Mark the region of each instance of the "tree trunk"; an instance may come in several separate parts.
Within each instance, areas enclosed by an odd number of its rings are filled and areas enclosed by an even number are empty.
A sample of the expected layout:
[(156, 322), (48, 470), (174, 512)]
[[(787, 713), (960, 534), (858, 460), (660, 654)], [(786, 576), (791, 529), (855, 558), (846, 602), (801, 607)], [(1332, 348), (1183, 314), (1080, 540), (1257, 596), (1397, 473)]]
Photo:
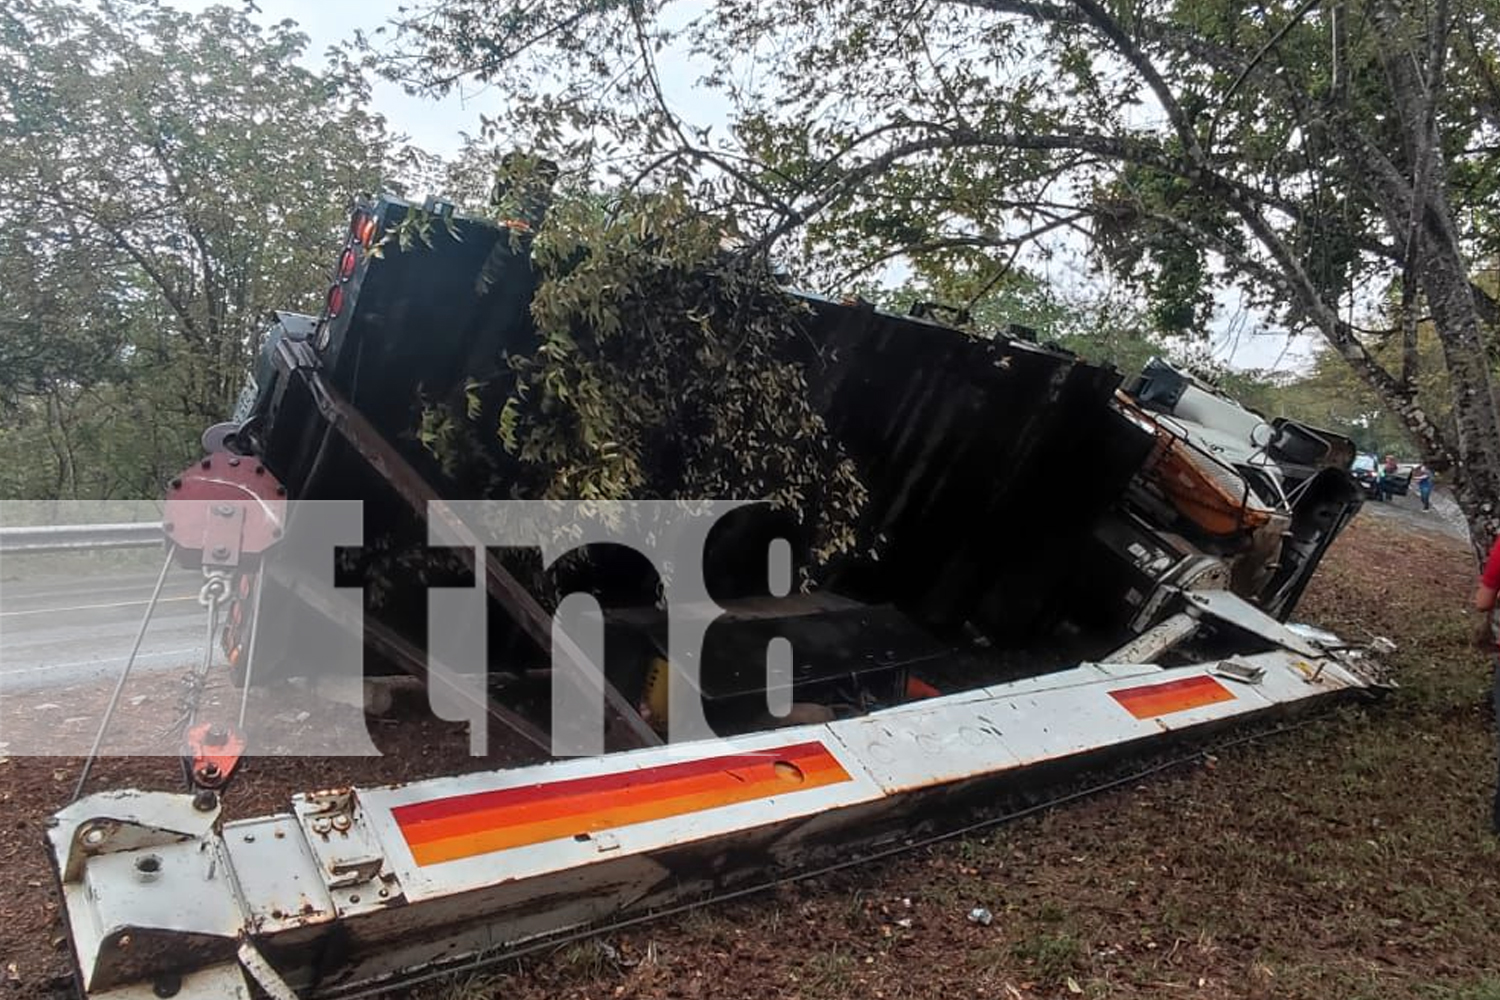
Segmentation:
[(1419, 277), (1442, 346), (1453, 398), (1453, 410), (1456, 438), (1455, 496), (1469, 524), (1473, 542), (1477, 550), (1486, 551), (1500, 529), (1500, 424), (1478, 313), (1463, 260), (1451, 247), (1439, 246), (1423, 251)]

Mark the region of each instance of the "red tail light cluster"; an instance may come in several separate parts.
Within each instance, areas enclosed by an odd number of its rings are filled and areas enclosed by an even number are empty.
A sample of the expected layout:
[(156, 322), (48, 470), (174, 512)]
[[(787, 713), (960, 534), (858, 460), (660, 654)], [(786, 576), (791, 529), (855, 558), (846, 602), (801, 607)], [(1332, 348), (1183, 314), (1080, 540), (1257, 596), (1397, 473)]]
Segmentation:
[(325, 310), (315, 344), (320, 351), (330, 346), (331, 334), (328, 324), (343, 312), (346, 302), (346, 292), (343, 286), (355, 276), (362, 255), (374, 247), (378, 239), (379, 226), (373, 214), (363, 208), (354, 212), (351, 218), (348, 238), (338, 263), (334, 282), (328, 291), (325, 301)]
[(374, 244), (378, 226), (374, 217), (367, 212), (362, 210), (355, 213), (351, 222), (351, 237), (355, 243), (367, 249), (371, 248)]

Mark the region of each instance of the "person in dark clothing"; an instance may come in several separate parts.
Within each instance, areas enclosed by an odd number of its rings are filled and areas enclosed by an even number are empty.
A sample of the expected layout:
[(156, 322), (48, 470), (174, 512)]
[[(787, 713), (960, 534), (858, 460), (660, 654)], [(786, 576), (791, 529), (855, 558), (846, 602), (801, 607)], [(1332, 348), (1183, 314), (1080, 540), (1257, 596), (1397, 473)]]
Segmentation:
[[(1500, 729), (1500, 651), (1497, 647), (1491, 621), (1500, 589), (1500, 539), (1496, 540), (1486, 560), (1474, 597), (1473, 606), (1477, 616), (1472, 636), (1475, 647), (1489, 653), (1493, 666), (1492, 699), (1494, 705), (1497, 729)], [(1500, 776), (1497, 776), (1497, 784), (1491, 819), (1493, 832), (1500, 835)], [(1497, 760), (1500, 760), (1500, 744), (1497, 744)]]
[(1389, 501), (1394, 495), (1392, 480), (1398, 475), (1399, 467), (1393, 455), (1386, 455), (1376, 470), (1377, 476), (1376, 489), (1377, 493), (1376, 500)]

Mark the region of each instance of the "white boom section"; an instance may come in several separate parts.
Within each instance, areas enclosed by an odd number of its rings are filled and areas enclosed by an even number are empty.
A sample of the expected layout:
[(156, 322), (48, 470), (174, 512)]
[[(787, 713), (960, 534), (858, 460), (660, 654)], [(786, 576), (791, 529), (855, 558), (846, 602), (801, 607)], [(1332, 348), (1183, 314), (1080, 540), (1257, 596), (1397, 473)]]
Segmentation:
[[(1358, 655), (1312, 643), (1227, 593), (1189, 603), (1190, 615), (1232, 622), (1275, 644), (1269, 651), (1168, 669), (1150, 663), (1105, 662), (909, 704), (843, 721), (394, 786), (336, 790), (295, 797), (291, 814), (220, 824), (216, 813), (196, 811), (189, 796), (119, 791), (81, 800), (55, 816), (49, 833), (85, 994), (93, 998), (215, 1000), (250, 996), (250, 980), (272, 997), (336, 996), (399, 981), (480, 956), (500, 955), (536, 938), (752, 884), (910, 836), (912, 824), (1046, 765), (1075, 764), (1098, 754), (1297, 706), (1373, 684), (1358, 668)], [(1120, 652), (1160, 651), (1187, 634), (1181, 614)]]

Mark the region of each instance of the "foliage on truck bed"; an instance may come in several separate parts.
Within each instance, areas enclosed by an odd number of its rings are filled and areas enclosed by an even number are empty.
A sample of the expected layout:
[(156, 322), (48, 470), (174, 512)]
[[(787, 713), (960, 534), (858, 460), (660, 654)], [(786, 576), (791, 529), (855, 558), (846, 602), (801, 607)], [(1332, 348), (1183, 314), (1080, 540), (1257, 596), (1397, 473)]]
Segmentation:
[(857, 547), (857, 523), (868, 495), (857, 470), (832, 437), (809, 395), (804, 363), (796, 354), (808, 306), (783, 290), (764, 255), (723, 248), (732, 231), (724, 220), (694, 210), (683, 191), (623, 196), (604, 207), (586, 194), (559, 200), (530, 244), (538, 281), (530, 312), (537, 331), (534, 349), (499, 359), (495, 375), (470, 378), (461, 397), (441, 401), (425, 412), (421, 437), (445, 465), (456, 469), (502, 447), (508, 495), (530, 499), (753, 499), (793, 512), (818, 564)]

